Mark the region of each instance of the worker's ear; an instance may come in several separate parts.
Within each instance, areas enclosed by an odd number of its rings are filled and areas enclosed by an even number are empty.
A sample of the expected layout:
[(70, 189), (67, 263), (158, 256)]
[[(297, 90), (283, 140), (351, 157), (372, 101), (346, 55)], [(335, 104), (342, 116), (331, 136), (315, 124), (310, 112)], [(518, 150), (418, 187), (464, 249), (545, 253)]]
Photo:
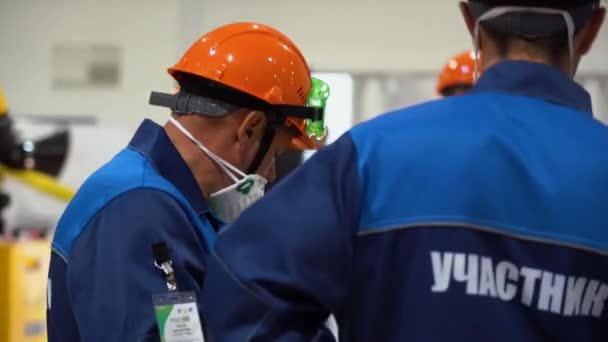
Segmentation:
[(244, 118), (241, 123), (237, 132), (237, 137), (239, 145), (239, 149), (241, 153), (250, 150), (257, 150), (264, 133), (267, 122), (266, 115), (260, 111), (247, 110), (244, 114)]
[(471, 14), (468, 4), (464, 1), (461, 1), (459, 4), (460, 10), (468, 30), (472, 38), (474, 38), (475, 19), (474, 18)]
[(597, 8), (591, 17), (579, 32), (575, 40), (575, 53), (581, 55), (585, 55), (588, 53), (597, 37), (605, 18), (606, 14), (606, 8)]

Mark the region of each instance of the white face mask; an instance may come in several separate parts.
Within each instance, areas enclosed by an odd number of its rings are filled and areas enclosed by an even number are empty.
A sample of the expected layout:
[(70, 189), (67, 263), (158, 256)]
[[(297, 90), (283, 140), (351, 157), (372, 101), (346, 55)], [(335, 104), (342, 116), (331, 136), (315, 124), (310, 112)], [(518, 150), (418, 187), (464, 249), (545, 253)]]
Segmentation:
[[(519, 12), (526, 12), (555, 15), (561, 15), (566, 23), (568, 37), (570, 64), (570, 76), (574, 77), (575, 68), (574, 63), (574, 37), (575, 25), (570, 13), (566, 11), (557, 9), (537, 7), (500, 6), (491, 9), (478, 18), (475, 24), (474, 33), (474, 40), (475, 56), (479, 56), (479, 27), (481, 22), (493, 19), (508, 13)], [(478, 57), (475, 60), (475, 70), (474, 74), (476, 82), (479, 76), (478, 70)]]
[[(243, 211), (264, 196), (264, 190), (267, 180), (258, 174), (248, 175), (224, 160), (212, 152), (187, 131), (176, 119), (170, 117), (170, 122), (201, 149), (206, 154), (219, 165), (219, 166), (235, 183), (210, 195), (208, 201), (212, 210), (217, 217), (226, 223), (230, 223), (237, 219)], [(241, 176), (241, 180), (236, 176)]]

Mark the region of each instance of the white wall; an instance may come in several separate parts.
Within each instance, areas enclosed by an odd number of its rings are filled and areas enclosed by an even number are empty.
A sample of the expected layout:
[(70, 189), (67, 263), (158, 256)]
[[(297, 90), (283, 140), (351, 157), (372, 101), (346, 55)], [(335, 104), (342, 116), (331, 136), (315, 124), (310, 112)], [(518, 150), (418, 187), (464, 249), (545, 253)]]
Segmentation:
[[(147, 105), (147, 99), (150, 89), (170, 91), (173, 82), (163, 70), (176, 61), (177, 9), (175, 1), (165, 0), (0, 0), (0, 80), (13, 112), (20, 113), (49, 114), (93, 114), (107, 120), (134, 120), (148, 113), (160, 114), (165, 111)], [(123, 64), (121, 82), (119, 89), (69, 91), (51, 89), (51, 46), (62, 42), (75, 42), (115, 44), (123, 48)]]
[[(471, 47), (471, 41), (458, 8), (458, 0), (319, 0), (297, 1), (263, 0), (231, 0), (227, 1), (201, 0), (205, 9), (191, 14), (200, 17), (200, 31), (204, 32), (224, 23), (239, 20), (256, 20), (275, 26), (290, 36), (302, 49), (314, 68), (321, 71), (427, 71), (438, 70), (451, 55)], [(602, 32), (595, 49), (582, 66), (581, 71), (608, 72), (608, 22)]]
[[(370, 75), (354, 75), (355, 91), (353, 95), (356, 100), (354, 115), (358, 121), (370, 119), (381, 113), (412, 105), (439, 97), (434, 91), (437, 78), (436, 73), (419, 73), (414, 75), (406, 74), (397, 75), (393, 73), (389, 74), (382, 73)], [(581, 73), (576, 79), (590, 94), (592, 99), (594, 116), (608, 125), (608, 76)]]

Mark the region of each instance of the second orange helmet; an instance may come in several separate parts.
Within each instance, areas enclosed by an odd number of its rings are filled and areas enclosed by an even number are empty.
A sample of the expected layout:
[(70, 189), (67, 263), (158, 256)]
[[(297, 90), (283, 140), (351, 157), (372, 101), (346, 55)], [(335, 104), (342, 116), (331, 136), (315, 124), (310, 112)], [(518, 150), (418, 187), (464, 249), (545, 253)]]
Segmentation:
[[(436, 89), (436, 92), (440, 95), (444, 96), (448, 95), (450, 89), (458, 87), (472, 87), (475, 82), (475, 78), (474, 74), (475, 70), (475, 63), (476, 57), (474, 51), (465, 51), (451, 58), (442, 70), (438, 78)], [(478, 63), (479, 72), (481, 72), (481, 61), (479, 58)]]

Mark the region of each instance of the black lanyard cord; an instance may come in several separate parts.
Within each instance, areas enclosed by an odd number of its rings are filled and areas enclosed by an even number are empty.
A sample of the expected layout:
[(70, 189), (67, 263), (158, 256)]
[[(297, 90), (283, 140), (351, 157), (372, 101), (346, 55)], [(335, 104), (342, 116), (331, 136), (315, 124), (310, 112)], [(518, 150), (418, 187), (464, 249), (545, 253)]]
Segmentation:
[(172, 292), (177, 290), (177, 285), (174, 270), (172, 266), (172, 262), (169, 256), (169, 251), (167, 246), (165, 242), (161, 242), (152, 245), (152, 252), (155, 260), (154, 264), (158, 269), (162, 270), (165, 276), (166, 280), (167, 289)]

